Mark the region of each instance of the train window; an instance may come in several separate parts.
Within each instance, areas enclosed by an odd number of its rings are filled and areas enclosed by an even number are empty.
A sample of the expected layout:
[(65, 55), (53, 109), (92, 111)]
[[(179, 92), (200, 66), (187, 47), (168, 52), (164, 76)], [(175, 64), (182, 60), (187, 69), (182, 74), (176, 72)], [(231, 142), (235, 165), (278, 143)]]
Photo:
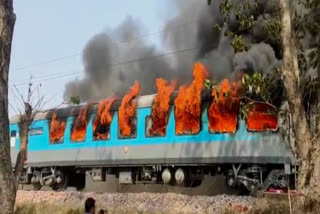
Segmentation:
[(12, 130), (10, 134), (11, 137), (16, 137), (17, 135), (17, 131), (16, 130)]
[(35, 135), (42, 135), (43, 133), (43, 128), (33, 128), (29, 130), (29, 134), (30, 136)]
[[(198, 135), (201, 129), (201, 116), (198, 117), (200, 118), (196, 118), (192, 115), (187, 113), (186, 111), (177, 113), (176, 107), (175, 110), (175, 132), (176, 136), (185, 135)], [(178, 113), (178, 117), (177, 115)]]
[(86, 131), (87, 125), (80, 125), (77, 127), (75, 127), (75, 123), (74, 122), (71, 126), (71, 134), (70, 136), (71, 142), (84, 142), (86, 138)]
[[(151, 127), (153, 126), (152, 115), (151, 117), (150, 115), (146, 117), (145, 124), (145, 133), (146, 137), (156, 137), (165, 136), (166, 134), (166, 127), (167, 123), (163, 128), (163, 124), (159, 124), (158, 126)], [(154, 130), (151, 129), (154, 128)]]
[(105, 140), (109, 140), (110, 138), (110, 129), (111, 124), (107, 125), (100, 123), (95, 119), (92, 123), (93, 129), (93, 139), (94, 141)]
[(137, 133), (137, 120), (135, 117), (132, 122), (131, 133), (131, 135), (127, 136), (126, 136), (122, 134), (120, 128), (118, 128), (118, 138), (121, 139), (128, 139), (135, 138)]
[(63, 143), (64, 139), (64, 135), (65, 131), (66, 123), (65, 121), (60, 119), (61, 120), (56, 119), (56, 118), (55, 114), (49, 124), (49, 132), (50, 144), (56, 144)]
[(17, 131), (16, 130), (12, 130), (10, 133), (10, 147), (15, 147), (16, 139), (17, 135)]

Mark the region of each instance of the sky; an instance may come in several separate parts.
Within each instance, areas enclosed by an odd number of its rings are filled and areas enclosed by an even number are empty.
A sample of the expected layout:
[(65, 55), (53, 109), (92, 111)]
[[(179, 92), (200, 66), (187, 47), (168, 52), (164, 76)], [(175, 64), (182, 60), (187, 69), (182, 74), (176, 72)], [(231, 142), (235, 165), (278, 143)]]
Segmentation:
[(45, 107), (50, 108), (54, 107), (62, 103), (65, 84), (74, 79), (83, 77), (82, 51), (89, 39), (98, 33), (105, 32), (112, 33), (112, 30), (129, 16), (140, 21), (146, 27), (146, 35), (151, 34), (144, 38), (150, 43), (153, 43), (158, 46), (161, 34), (152, 34), (162, 30), (166, 21), (175, 16), (174, 10), (174, 6), (170, 7), (170, 0), (132, 0), (128, 1), (106, 0), (97, 0), (93, 1), (83, 0), (70, 0), (66, 1), (60, 0), (16, 0), (14, 3), (14, 9), (16, 16), (11, 56), (9, 84), (9, 116), (17, 114), (16, 107), (21, 106), (17, 98), (18, 94), (17, 89), (22, 95), (26, 95), (30, 76), (32, 76), (32, 83), (39, 88), (40, 97), (42, 94), (47, 102)]

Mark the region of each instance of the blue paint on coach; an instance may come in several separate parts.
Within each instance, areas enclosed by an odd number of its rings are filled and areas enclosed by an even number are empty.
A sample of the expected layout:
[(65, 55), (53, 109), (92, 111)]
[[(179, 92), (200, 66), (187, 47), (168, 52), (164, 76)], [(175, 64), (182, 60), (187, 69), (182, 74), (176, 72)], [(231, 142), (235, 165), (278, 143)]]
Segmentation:
[[(73, 117), (68, 117), (66, 123), (66, 129), (64, 135), (64, 142), (59, 144), (50, 144), (49, 139), (49, 121), (47, 120), (34, 121), (30, 129), (42, 128), (44, 134), (38, 135), (29, 135), (29, 144), (28, 149), (29, 151), (52, 150), (79, 149), (84, 148), (105, 147), (122, 146), (150, 145), (155, 144), (165, 144), (188, 143), (214, 143), (236, 141), (268, 141), (279, 140), (278, 134), (273, 134), (269, 132), (261, 133), (248, 132), (246, 129), (245, 121), (238, 121), (238, 129), (235, 134), (219, 133), (211, 134), (208, 129), (208, 124), (207, 111), (202, 112), (202, 129), (197, 135), (191, 135), (175, 136), (175, 125), (173, 107), (171, 111), (167, 128), (167, 132), (166, 136), (156, 137), (146, 137), (145, 133), (146, 117), (151, 115), (151, 108), (141, 108), (137, 109), (137, 135), (135, 138), (127, 139), (118, 139), (118, 112), (114, 112), (110, 132), (110, 139), (102, 141), (93, 141), (92, 121), (96, 115), (91, 115), (87, 130), (85, 142), (71, 142), (70, 138), (72, 125), (73, 121)], [(10, 124), (10, 130), (18, 130), (17, 124)], [(17, 150), (19, 147), (19, 140), (17, 140), (15, 146)]]

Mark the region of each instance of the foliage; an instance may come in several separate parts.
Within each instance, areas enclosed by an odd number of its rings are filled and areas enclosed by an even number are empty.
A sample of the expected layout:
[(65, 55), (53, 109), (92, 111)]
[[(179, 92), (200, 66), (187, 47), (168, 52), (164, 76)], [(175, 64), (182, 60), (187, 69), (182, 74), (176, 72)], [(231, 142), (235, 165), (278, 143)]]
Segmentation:
[(271, 92), (272, 87), (274, 87), (272, 83), (274, 78), (274, 76), (270, 75), (264, 75), (261, 73), (255, 73), (252, 75), (244, 74), (243, 78), (242, 79), (242, 85), (244, 93), (246, 97), (254, 98), (261, 101), (266, 102), (271, 102)]
[[(302, 93), (305, 107), (308, 114), (311, 105), (317, 104), (318, 100), (320, 87), (320, 78), (305, 78), (310, 69), (315, 69), (320, 77), (320, 0), (298, 0), (290, 6), (293, 12), (292, 19), (294, 38), (296, 38), (296, 42), (301, 81), (299, 87)], [(256, 14), (259, 6), (256, 1), (244, 1), (239, 5), (235, 6), (232, 0), (224, 0), (220, 5), (220, 12), (223, 17), (224, 23), (222, 26), (216, 25), (215, 28), (221, 31), (225, 29), (225, 35), (229, 37), (235, 53), (248, 51), (250, 44), (245, 41), (245, 36), (250, 36), (258, 18)], [(271, 102), (270, 88), (274, 79), (278, 77), (281, 73), (273, 73), (268, 75), (256, 74), (250, 77), (246, 74), (243, 79), (244, 89), (245, 96), (267, 102)], [(268, 43), (272, 46), (277, 47), (277, 56), (282, 58), (281, 39), (280, 35), (281, 31), (280, 14), (280, 9), (276, 7), (274, 15), (265, 18), (263, 25), (264, 30), (267, 32), (268, 38), (262, 42)], [(226, 24), (231, 11), (235, 12), (237, 23), (237, 27), (232, 30), (223, 28)], [(249, 105), (242, 104), (241, 112), (245, 115)], [(312, 39), (309, 42), (307, 38)], [(319, 119), (320, 117), (320, 109), (319, 111)]]
[(245, 42), (242, 37), (242, 35), (238, 35), (233, 33), (229, 31), (226, 33), (228, 37), (232, 38), (231, 45), (233, 48), (235, 52), (236, 53), (241, 52), (248, 51), (248, 46)]
[(71, 96), (70, 99), (70, 103), (75, 105), (79, 105), (80, 103), (80, 97), (78, 96)]
[(213, 83), (208, 79), (207, 78), (204, 84), (205, 88), (209, 89), (210, 91), (213, 86)]
[[(243, 32), (251, 31), (253, 29), (254, 23), (254, 16), (252, 15), (246, 15), (243, 11), (243, 10), (252, 8), (251, 4), (247, 1), (243, 1), (245, 2), (236, 10), (236, 18), (239, 24), (239, 27), (237, 32), (233, 32), (228, 29), (226, 30), (225, 35), (229, 37), (231, 40), (231, 44), (234, 49), (235, 53), (246, 51), (248, 50), (248, 46), (244, 40), (241, 34)], [(224, 26), (226, 22), (230, 12), (233, 7), (232, 1), (230, 0), (224, 0), (220, 5), (219, 9), (224, 18)], [(222, 31), (222, 27), (220, 25), (216, 24), (215, 28)], [(257, 4), (255, 3), (254, 7), (257, 7)]]

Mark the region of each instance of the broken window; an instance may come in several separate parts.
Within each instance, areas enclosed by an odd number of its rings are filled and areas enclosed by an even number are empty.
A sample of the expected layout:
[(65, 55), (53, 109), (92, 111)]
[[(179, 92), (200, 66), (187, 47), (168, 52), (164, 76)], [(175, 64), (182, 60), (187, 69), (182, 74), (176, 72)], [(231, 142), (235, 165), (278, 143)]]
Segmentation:
[(93, 121), (93, 139), (94, 141), (103, 140), (109, 140), (110, 138), (110, 132), (111, 120), (110, 123), (106, 124), (101, 123), (96, 117)]
[(57, 118), (55, 113), (54, 113), (50, 122), (49, 128), (50, 130), (49, 136), (50, 138), (50, 143), (53, 144), (63, 143), (64, 139), (64, 135), (66, 124), (66, 123), (64, 120), (58, 119)]
[(147, 116), (145, 122), (145, 135), (148, 137), (165, 136), (166, 134), (166, 130), (167, 124), (154, 124), (153, 119), (152, 121), (152, 116)]
[(122, 133), (121, 129), (119, 127), (118, 130), (118, 138), (121, 139), (126, 139), (135, 138), (137, 133), (137, 119), (135, 118), (133, 118), (131, 122), (132, 123), (128, 123), (131, 125), (130, 128), (131, 132), (128, 134), (127, 132), (126, 134)]

